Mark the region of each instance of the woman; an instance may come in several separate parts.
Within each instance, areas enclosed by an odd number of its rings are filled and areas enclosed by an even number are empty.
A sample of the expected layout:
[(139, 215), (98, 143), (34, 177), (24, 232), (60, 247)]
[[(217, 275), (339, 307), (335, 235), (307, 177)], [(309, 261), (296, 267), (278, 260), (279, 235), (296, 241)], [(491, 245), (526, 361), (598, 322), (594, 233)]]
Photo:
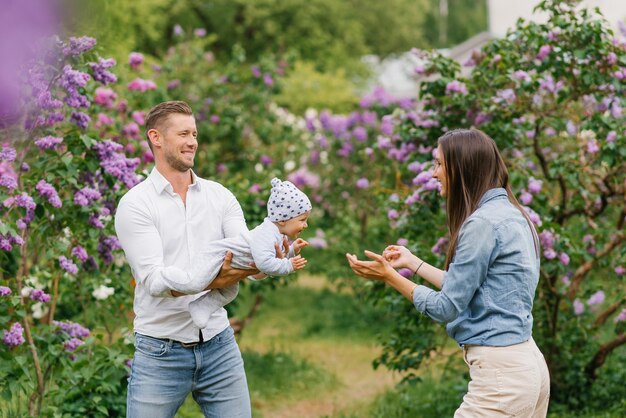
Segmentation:
[[(382, 280), (413, 302), (417, 310), (440, 322), (447, 323), (447, 332), (463, 348), (464, 360), (469, 365), (471, 381), (461, 404), (454, 417), (546, 417), (549, 398), (549, 373), (544, 359), (532, 338), (532, 306), (539, 275), (539, 245), (536, 231), (526, 214), (511, 192), (507, 169), (494, 141), (480, 130), (452, 130), (439, 138), (434, 176), (441, 184), (440, 194), (446, 199), (447, 217), (450, 239), (444, 271), (429, 265), (402, 246), (388, 246), (381, 255), (368, 251), (364, 253), (373, 261), (359, 261), (353, 254), (346, 255), (351, 268), (357, 275), (370, 279)], [(397, 268), (409, 268), (441, 291), (435, 291), (423, 285), (417, 285), (397, 272)]]

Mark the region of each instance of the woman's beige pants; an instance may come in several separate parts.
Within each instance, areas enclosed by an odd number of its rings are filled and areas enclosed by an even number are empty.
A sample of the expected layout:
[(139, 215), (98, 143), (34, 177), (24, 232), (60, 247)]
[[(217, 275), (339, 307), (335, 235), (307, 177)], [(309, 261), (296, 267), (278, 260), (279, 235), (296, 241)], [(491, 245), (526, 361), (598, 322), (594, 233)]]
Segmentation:
[(506, 347), (474, 346), (464, 346), (463, 350), (465, 362), (469, 365), (471, 381), (468, 386), (468, 391), (454, 416), (456, 418), (504, 417), (524, 417), (541, 418), (546, 417), (548, 407), (550, 391), (550, 381), (549, 374), (545, 359), (532, 338), (526, 342)]

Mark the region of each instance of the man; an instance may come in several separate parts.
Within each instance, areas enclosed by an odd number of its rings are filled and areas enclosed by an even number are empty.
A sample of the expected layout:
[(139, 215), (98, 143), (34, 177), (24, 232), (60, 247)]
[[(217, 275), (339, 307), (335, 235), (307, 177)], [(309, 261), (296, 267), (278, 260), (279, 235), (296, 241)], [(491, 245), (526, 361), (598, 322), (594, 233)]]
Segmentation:
[[(201, 330), (195, 326), (188, 311), (188, 304), (200, 295), (182, 295), (172, 290), (157, 294), (152, 288), (174, 289), (161, 274), (165, 268), (189, 271), (194, 260), (192, 256), (211, 241), (231, 237), (247, 230), (241, 207), (232, 193), (220, 184), (199, 178), (192, 170), (198, 143), (195, 120), (190, 106), (180, 100), (157, 104), (149, 113), (146, 120), (146, 135), (155, 159), (155, 167), (145, 181), (128, 191), (119, 202), (115, 218), (116, 231), (136, 281), (134, 308), (135, 355), (128, 387), (127, 414), (129, 418), (147, 417), (152, 418), (173, 417), (190, 392), (207, 417), (251, 417), (251, 408), (243, 361), (225, 310), (221, 308), (211, 316), (207, 326)], [(227, 253), (221, 269), (207, 289), (228, 287), (259, 271), (231, 268), (232, 254)]]

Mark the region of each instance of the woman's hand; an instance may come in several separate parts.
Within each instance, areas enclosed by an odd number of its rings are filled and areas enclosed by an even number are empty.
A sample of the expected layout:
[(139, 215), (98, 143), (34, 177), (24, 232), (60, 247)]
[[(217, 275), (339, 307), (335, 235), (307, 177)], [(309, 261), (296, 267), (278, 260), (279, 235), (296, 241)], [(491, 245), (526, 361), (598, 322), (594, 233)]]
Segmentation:
[(417, 258), (417, 257), (410, 252), (406, 247), (402, 246), (395, 245), (391, 245), (386, 247), (382, 254), (384, 258), (388, 261), (391, 266), (396, 269), (403, 268), (411, 268)]
[(352, 254), (345, 254), (352, 270), (358, 275), (365, 278), (375, 280), (385, 280), (391, 277), (395, 271), (389, 262), (381, 255), (365, 250), (365, 255), (373, 261), (359, 261), (356, 256)]

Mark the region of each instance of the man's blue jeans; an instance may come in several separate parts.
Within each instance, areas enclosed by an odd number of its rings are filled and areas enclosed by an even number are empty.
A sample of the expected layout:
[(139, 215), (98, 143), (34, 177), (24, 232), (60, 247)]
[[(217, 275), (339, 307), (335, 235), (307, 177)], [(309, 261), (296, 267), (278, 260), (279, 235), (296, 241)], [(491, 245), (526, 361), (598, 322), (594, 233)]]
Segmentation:
[(172, 418), (190, 392), (203, 411), (205, 417), (242, 417), (251, 418), (250, 400), (242, 357), (234, 336), (233, 328), (229, 327), (210, 340), (191, 348), (185, 348), (180, 343), (158, 339), (139, 334), (135, 334), (135, 353), (128, 385), (127, 406), (127, 418)]

